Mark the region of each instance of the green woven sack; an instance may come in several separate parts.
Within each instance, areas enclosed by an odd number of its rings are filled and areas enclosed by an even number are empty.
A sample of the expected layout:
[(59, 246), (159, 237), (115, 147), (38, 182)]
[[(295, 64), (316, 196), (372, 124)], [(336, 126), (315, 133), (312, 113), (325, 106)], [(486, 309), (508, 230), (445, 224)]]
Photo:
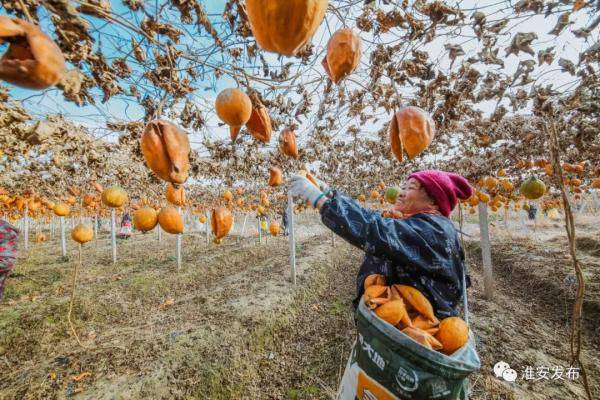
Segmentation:
[(347, 365), (338, 396), (338, 400), (391, 400), (400, 399), (423, 400), (468, 400), (468, 376), (480, 368), (480, 360), (475, 349), (474, 339), (471, 333), (468, 343), (450, 356), (425, 348), (393, 326), (377, 317), (361, 300), (357, 313), (357, 324), (358, 336)]

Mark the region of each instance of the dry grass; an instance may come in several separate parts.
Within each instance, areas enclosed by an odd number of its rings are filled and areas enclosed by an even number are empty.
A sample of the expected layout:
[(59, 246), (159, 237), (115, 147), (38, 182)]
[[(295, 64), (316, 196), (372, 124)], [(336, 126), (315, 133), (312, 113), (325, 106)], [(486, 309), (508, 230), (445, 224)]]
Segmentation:
[[(185, 237), (183, 270), (176, 271), (173, 238), (165, 235), (163, 243), (158, 244), (155, 235), (135, 237), (119, 244), (119, 263), (112, 266), (107, 240), (86, 247), (74, 314), (75, 326), (86, 348), (80, 348), (69, 332), (66, 319), (75, 247), (70, 248), (70, 261), (61, 260), (56, 241), (35, 246), (26, 261), (21, 262), (9, 281), (7, 297), (0, 305), (0, 347), (3, 376), (0, 382), (0, 399), (187, 399), (333, 399), (355, 334), (350, 304), (354, 294), (354, 279), (362, 253), (339, 240), (332, 249), (329, 234), (312, 221), (301, 237), (298, 247), (299, 285), (295, 290), (289, 283), (288, 248), (286, 238), (271, 239), (260, 246), (247, 237), (238, 245), (233, 237), (221, 245), (206, 246), (203, 235)], [(571, 294), (563, 282), (570, 274), (570, 264), (564, 254), (564, 236), (560, 227), (545, 226), (535, 241), (494, 231), (493, 250), (497, 289), (494, 301), (483, 300), (477, 241), (471, 237), (468, 247), (472, 262), (473, 287), (470, 292), (471, 322), (477, 336), (483, 370), (473, 376), (473, 399), (526, 399), (583, 398), (579, 382), (545, 382), (505, 384), (493, 377), (491, 367), (501, 359), (516, 367), (527, 365), (568, 365), (567, 331)], [(596, 225), (587, 222), (580, 226), (582, 236), (580, 249), (590, 282), (585, 309), (586, 318), (585, 357), (593, 384), (598, 385), (599, 368), (592, 365), (592, 354), (598, 354), (599, 261), (593, 253), (598, 243)], [(92, 373), (75, 381), (82, 372)]]

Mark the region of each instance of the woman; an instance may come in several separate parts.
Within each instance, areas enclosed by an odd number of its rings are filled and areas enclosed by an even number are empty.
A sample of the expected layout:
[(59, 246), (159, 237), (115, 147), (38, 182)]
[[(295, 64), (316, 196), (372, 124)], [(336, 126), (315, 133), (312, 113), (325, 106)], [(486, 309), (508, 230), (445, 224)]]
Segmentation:
[(19, 230), (7, 221), (0, 219), (0, 302), (3, 297), (6, 280), (15, 263), (17, 248), (17, 241)]
[(132, 232), (132, 219), (130, 215), (127, 211), (125, 211), (122, 217), (121, 222), (121, 226), (118, 237), (122, 239), (127, 239), (131, 236)]
[(282, 217), (282, 222), (283, 234), (284, 236), (288, 236), (289, 234), (288, 223), (288, 219), (287, 208), (288, 207), (284, 208), (281, 215)]
[[(352, 244), (364, 250), (366, 254), (357, 277), (357, 295), (355, 307), (363, 293), (364, 279), (371, 274), (383, 274), (389, 284), (398, 283), (410, 285), (424, 293), (431, 302), (438, 318), (459, 315), (457, 307), (462, 296), (462, 281), (464, 254), (455, 228), (449, 217), (459, 199), (467, 199), (472, 195), (473, 189), (465, 178), (453, 173), (432, 170), (413, 173), (403, 185), (393, 208), (394, 212), (403, 214), (401, 219), (386, 218), (376, 211), (366, 209), (350, 198), (338, 192), (332, 191), (320, 180), (318, 188), (307, 179), (299, 175), (292, 176), (291, 194), (302, 198), (320, 210), (322, 222), (329, 228)], [(467, 288), (471, 284), (467, 276)]]

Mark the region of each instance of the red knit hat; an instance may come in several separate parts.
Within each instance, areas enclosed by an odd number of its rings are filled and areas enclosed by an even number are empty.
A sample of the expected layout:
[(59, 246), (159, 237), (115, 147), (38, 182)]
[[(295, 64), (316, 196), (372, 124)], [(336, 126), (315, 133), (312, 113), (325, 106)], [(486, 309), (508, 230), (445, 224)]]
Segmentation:
[(456, 205), (459, 199), (465, 200), (472, 196), (473, 190), (467, 179), (457, 174), (438, 170), (426, 170), (417, 172), (409, 175), (408, 179), (413, 178), (419, 181), (430, 197), (435, 201), (439, 208), (439, 210), (444, 216), (448, 217)]

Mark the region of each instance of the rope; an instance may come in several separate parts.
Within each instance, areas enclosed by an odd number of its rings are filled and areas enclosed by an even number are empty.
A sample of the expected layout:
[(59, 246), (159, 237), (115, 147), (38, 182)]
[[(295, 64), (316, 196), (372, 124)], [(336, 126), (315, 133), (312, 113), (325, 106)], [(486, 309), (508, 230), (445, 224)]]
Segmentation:
[(469, 320), (468, 303), (466, 282), (467, 268), (467, 258), (464, 243), (464, 235), (467, 235), (463, 231), (463, 218), (462, 207), (459, 203), (459, 228), (461, 244), (465, 257), (465, 261), (463, 262), (462, 275), (463, 298), (463, 302), (464, 320), (468, 327), (469, 324)]
[(72, 285), (72, 289), (68, 312), (67, 317), (70, 328), (76, 340), (80, 346), (86, 348), (86, 346), (82, 344), (78, 335), (77, 334), (71, 319), (76, 290), (77, 278), (78, 274), (78, 270), (81, 265), (82, 261), (82, 246), (83, 245), (79, 244), (79, 254), (78, 261), (75, 265)]

